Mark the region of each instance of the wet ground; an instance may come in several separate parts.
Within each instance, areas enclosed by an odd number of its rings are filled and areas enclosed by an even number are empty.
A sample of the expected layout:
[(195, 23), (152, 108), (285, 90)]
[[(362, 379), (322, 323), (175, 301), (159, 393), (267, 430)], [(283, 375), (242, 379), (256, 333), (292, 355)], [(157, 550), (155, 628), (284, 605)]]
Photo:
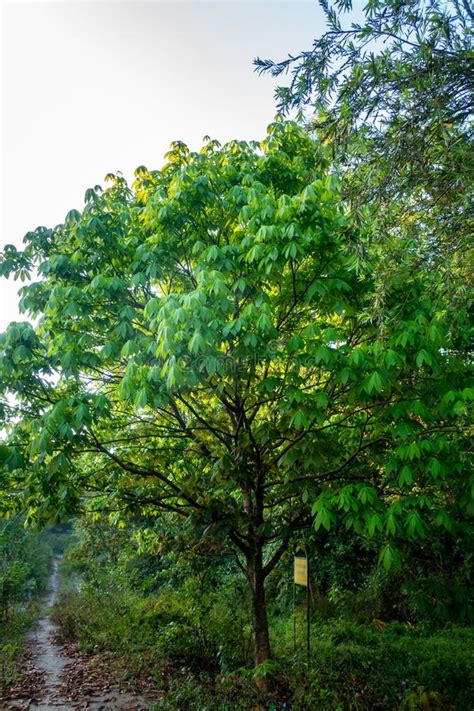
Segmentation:
[(125, 688), (126, 684), (122, 683), (115, 674), (93, 657), (82, 656), (56, 640), (56, 627), (50, 616), (51, 610), (57, 599), (59, 588), (59, 560), (55, 560), (49, 583), (49, 592), (45, 600), (45, 609), (44, 616), (28, 636), (28, 647), (22, 674), (22, 681), (10, 691), (10, 697), (0, 700), (0, 709), (23, 711), (71, 711), (75, 709), (89, 709), (97, 711), (147, 711), (151, 703), (132, 690)]

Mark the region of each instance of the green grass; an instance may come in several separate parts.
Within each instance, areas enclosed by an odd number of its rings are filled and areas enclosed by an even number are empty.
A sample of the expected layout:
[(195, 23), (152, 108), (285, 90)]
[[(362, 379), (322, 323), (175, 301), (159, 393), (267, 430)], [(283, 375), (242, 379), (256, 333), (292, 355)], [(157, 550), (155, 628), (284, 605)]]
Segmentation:
[(19, 662), (25, 647), (25, 635), (28, 629), (39, 619), (41, 606), (37, 601), (31, 601), (28, 606), (23, 609), (17, 607), (12, 609), (7, 620), (0, 623), (0, 691), (3, 691), (13, 684), (18, 678)]

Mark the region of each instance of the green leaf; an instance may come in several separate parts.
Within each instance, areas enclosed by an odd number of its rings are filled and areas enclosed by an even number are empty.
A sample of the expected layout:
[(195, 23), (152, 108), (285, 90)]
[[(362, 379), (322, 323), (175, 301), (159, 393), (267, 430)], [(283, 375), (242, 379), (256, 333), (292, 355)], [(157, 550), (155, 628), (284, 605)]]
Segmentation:
[(157, 297), (152, 297), (147, 303), (144, 310), (144, 315), (150, 319), (156, 317), (160, 307), (160, 301)]
[(409, 486), (413, 483), (413, 474), (411, 468), (408, 466), (404, 466), (400, 472), (399, 479), (399, 483), (402, 487), (406, 485)]
[(397, 552), (391, 544), (387, 544), (382, 550), (379, 557), (379, 561), (387, 571), (391, 569), (397, 563), (398, 557)]
[(207, 256), (208, 261), (213, 261), (217, 259), (221, 253), (216, 245), (213, 245), (208, 249)]
[(128, 358), (134, 354), (138, 349), (138, 344), (133, 340), (128, 340), (124, 345), (122, 348), (120, 353), (122, 357)]
[(411, 537), (417, 536), (423, 538), (425, 534), (423, 522), (418, 512), (417, 511), (413, 511), (408, 514), (405, 524), (408, 536)]
[(329, 511), (324, 508), (321, 508), (316, 517), (314, 524), (315, 529), (318, 530), (321, 526), (329, 531), (331, 527), (331, 515)]
[(420, 448), (417, 442), (412, 442), (408, 447), (407, 452), (408, 458), (412, 461), (415, 459), (419, 458), (421, 454)]
[(431, 457), (428, 463), (428, 469), (429, 471), (435, 479), (439, 478), (443, 473), (443, 466), (439, 460), (435, 457)]
[(436, 519), (436, 525), (439, 527), (444, 527), (446, 531), (451, 532), (453, 531), (453, 521), (447, 512), (442, 509), (437, 513)]
[(349, 358), (350, 363), (356, 366), (362, 365), (364, 362), (366, 357), (364, 351), (360, 348), (354, 348), (351, 352)]
[(195, 331), (193, 335), (189, 341), (188, 346), (189, 350), (193, 353), (197, 353), (203, 350), (205, 343), (202, 335), (199, 331)]
[(418, 367), (422, 367), (424, 364), (431, 365), (432, 365), (432, 359), (430, 355), (426, 350), (422, 349), (418, 352), (418, 353), (416, 357), (416, 363)]
[(61, 358), (61, 366), (66, 373), (70, 372), (74, 369), (75, 365), (75, 356), (74, 352), (68, 350)]
[(309, 421), (305, 414), (303, 410), (297, 410), (291, 419), (290, 425), (298, 429), (304, 429), (309, 425)]
[(368, 520), (367, 525), (367, 529), (369, 536), (373, 537), (377, 531), (382, 531), (383, 526), (382, 521), (379, 514), (373, 514)]
[(322, 409), (326, 409), (328, 406), (329, 402), (329, 398), (326, 392), (320, 391), (315, 394), (315, 401), (316, 403), (318, 408)]
[(349, 368), (344, 368), (340, 371), (339, 375), (339, 379), (341, 383), (345, 385), (348, 381), (352, 379), (354, 375), (353, 371)]
[(367, 486), (361, 486), (358, 491), (358, 497), (362, 504), (366, 504), (369, 502), (373, 502), (376, 498), (376, 491), (373, 487)]
[(107, 398), (104, 394), (99, 394), (96, 399), (95, 402), (95, 406), (96, 412), (99, 416), (100, 415), (104, 414), (109, 408), (109, 402)]
[(366, 389), (369, 394), (374, 392), (378, 393), (382, 392), (383, 387), (383, 383), (382, 379), (380, 375), (377, 371), (374, 371), (370, 377), (367, 383)]
[(271, 319), (268, 315), (264, 314), (262, 314), (259, 319), (257, 323), (258, 328), (259, 328), (264, 332), (269, 332), (273, 330), (273, 324)]
[(71, 302), (64, 310), (64, 315), (69, 316), (73, 316), (73, 317), (82, 315), (81, 314), (81, 308), (77, 303)]
[(385, 529), (388, 535), (389, 534), (393, 535), (396, 533), (397, 527), (396, 520), (392, 512), (386, 515), (385, 525)]
[(324, 363), (325, 365), (329, 364), (331, 357), (331, 349), (325, 346), (320, 346), (315, 349), (313, 357), (316, 363)]
[(134, 392), (135, 387), (134, 382), (131, 377), (126, 376), (122, 380), (119, 386), (118, 392), (120, 399), (125, 401), (130, 399)]
[(149, 392), (146, 387), (140, 389), (137, 394), (135, 398), (134, 404), (137, 409), (141, 409), (146, 407), (149, 402)]
[(290, 242), (285, 249), (284, 254), (285, 258), (289, 258), (294, 259), (297, 257), (298, 253), (298, 245), (294, 242)]
[(75, 408), (74, 415), (74, 420), (76, 428), (80, 429), (84, 426), (90, 424), (92, 418), (88, 407), (85, 403), (81, 403), (78, 407)]

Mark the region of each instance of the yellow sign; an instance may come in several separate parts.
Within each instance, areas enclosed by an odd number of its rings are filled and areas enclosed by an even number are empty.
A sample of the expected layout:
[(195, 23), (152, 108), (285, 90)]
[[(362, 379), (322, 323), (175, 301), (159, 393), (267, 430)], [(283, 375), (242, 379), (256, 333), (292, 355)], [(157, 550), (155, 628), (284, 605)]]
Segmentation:
[(294, 557), (294, 583), (299, 585), (308, 586), (308, 572), (307, 559), (303, 557)]

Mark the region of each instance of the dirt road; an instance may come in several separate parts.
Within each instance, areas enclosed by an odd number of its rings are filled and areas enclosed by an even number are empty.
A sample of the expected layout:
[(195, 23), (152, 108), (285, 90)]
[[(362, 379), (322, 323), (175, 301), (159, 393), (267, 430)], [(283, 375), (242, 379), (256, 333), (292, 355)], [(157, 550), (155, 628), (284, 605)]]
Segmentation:
[(58, 711), (70, 711), (74, 709), (89, 709), (97, 711), (148, 711), (150, 702), (126, 689), (117, 677), (95, 658), (74, 653), (56, 640), (56, 627), (50, 616), (51, 610), (58, 597), (60, 560), (55, 560), (49, 583), (49, 591), (45, 599), (45, 609), (44, 616), (28, 636), (28, 647), (20, 683), (10, 690), (8, 698), (3, 698), (0, 702), (0, 709), (23, 711), (44, 711), (51, 709)]

